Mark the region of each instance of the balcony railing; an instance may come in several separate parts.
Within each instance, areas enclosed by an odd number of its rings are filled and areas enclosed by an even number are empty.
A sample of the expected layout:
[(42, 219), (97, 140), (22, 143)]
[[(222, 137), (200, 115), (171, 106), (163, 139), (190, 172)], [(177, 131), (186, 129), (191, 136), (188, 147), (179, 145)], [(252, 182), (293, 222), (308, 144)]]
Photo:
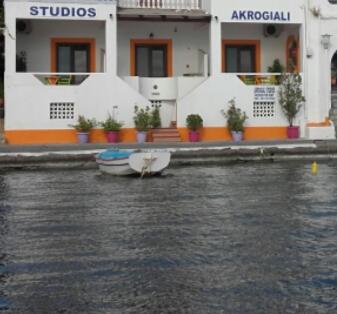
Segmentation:
[(182, 10), (186, 9), (187, 10), (196, 10), (201, 9), (200, 0), (119, 0), (118, 2), (118, 6), (124, 8), (134, 8), (157, 9), (169, 9)]

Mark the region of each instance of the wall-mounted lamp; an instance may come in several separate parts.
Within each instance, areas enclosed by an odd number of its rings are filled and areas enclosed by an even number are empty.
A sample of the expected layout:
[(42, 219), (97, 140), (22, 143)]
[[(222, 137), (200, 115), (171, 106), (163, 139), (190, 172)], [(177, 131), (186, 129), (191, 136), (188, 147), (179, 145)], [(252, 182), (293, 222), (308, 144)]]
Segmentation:
[(110, 19), (113, 19), (113, 14), (111, 12), (109, 15)]
[(151, 32), (149, 35), (149, 39), (150, 37), (152, 39), (154, 36), (155, 35)]
[(330, 45), (330, 39), (332, 35), (328, 34), (324, 34), (322, 35), (321, 36), (321, 43), (324, 49), (329, 49)]
[(218, 16), (214, 16), (215, 21), (218, 22)]

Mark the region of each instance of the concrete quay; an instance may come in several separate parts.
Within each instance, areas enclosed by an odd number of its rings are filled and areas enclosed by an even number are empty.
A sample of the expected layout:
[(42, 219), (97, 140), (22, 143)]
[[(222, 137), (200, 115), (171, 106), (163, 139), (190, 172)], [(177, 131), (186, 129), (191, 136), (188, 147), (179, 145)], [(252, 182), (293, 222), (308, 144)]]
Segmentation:
[(94, 155), (107, 149), (140, 150), (161, 150), (170, 151), (172, 155), (170, 166), (173, 167), (178, 166), (199, 165), (222, 164), (243, 161), (276, 161), (299, 160), (328, 160), (337, 158), (337, 140), (314, 141), (304, 140), (288, 140), (286, 141), (245, 141), (238, 143), (234, 143), (229, 141), (215, 142), (203, 142), (191, 143), (187, 142), (159, 144), (151, 143), (145, 143), (141, 144), (137, 143), (99, 144), (95, 143), (89, 144), (64, 144), (42, 145), (0, 145), (0, 169), (4, 170), (17, 169), (43, 169), (47, 168), (66, 169), (71, 169), (92, 168), (96, 167)]

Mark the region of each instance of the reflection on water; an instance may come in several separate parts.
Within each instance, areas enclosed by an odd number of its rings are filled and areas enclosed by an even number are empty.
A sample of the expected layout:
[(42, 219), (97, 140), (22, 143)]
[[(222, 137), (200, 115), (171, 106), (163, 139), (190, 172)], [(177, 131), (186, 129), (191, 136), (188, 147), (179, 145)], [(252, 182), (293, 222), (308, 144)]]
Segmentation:
[(0, 176), (0, 310), (12, 313), (297, 313), (333, 313), (337, 305), (337, 164), (321, 164), (317, 177), (310, 174), (310, 164), (271, 164), (240, 164), (222, 167), (198, 167), (168, 170), (165, 176), (142, 180), (137, 178), (118, 178), (100, 175), (97, 171), (10, 172)]

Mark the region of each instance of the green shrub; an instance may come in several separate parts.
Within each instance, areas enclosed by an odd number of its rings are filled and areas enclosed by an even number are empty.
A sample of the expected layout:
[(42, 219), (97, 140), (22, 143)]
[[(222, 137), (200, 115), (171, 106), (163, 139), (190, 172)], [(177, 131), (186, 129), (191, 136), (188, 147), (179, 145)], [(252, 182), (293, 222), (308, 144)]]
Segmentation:
[(268, 68), (268, 72), (273, 73), (283, 73), (284, 71), (284, 66), (281, 64), (279, 59), (275, 59), (273, 62), (272, 66), (269, 66)]
[(186, 121), (187, 128), (192, 131), (196, 131), (201, 128), (203, 127), (203, 120), (199, 114), (191, 114), (187, 116)]
[(302, 91), (302, 79), (300, 75), (296, 73), (290, 74), (284, 74), (282, 77), (278, 92), (278, 101), (289, 123), (289, 126), (293, 126), (293, 122), (302, 105), (305, 100)]
[(229, 107), (227, 111), (223, 111), (224, 116), (227, 120), (227, 126), (230, 131), (241, 132), (245, 131), (244, 130), (244, 124), (248, 117), (245, 112), (244, 112), (239, 108), (236, 107), (235, 99), (231, 99), (229, 102)]
[(151, 118), (150, 109), (147, 105), (145, 108), (146, 109), (140, 108), (136, 105), (134, 108), (134, 116), (133, 121), (134, 119), (135, 128), (140, 132), (147, 132), (151, 125)]
[(103, 127), (104, 131), (116, 131), (116, 132), (120, 131), (120, 130), (123, 125), (123, 123), (119, 122), (115, 119), (113, 118), (111, 114), (109, 114), (107, 119), (99, 124)]
[(97, 125), (96, 120), (94, 119), (88, 119), (83, 116), (84, 115), (79, 115), (78, 118), (77, 124), (73, 125), (69, 125), (74, 128), (79, 132), (88, 132)]
[(160, 109), (161, 105), (152, 105), (153, 108), (151, 112), (151, 119), (150, 124), (152, 128), (160, 128), (161, 126)]

